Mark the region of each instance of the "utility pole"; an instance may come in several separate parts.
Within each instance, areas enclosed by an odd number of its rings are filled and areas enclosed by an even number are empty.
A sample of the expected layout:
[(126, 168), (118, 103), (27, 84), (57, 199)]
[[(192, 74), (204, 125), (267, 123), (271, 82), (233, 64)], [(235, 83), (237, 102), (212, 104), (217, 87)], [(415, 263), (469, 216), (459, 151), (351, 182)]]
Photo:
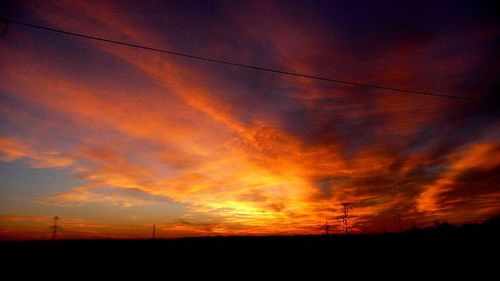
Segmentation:
[(328, 219), (325, 220), (324, 232), (325, 230), (325, 235), (328, 236), (329, 234), (329, 230)]
[(156, 229), (155, 224), (153, 224), (152, 237), (152, 239), (155, 239), (156, 237)]
[(61, 219), (57, 216), (56, 216), (52, 218), (54, 221), (54, 225), (50, 228), (52, 228), (52, 235), (51, 240), (57, 240), (58, 236), (58, 229), (61, 228), (57, 225), (57, 221)]

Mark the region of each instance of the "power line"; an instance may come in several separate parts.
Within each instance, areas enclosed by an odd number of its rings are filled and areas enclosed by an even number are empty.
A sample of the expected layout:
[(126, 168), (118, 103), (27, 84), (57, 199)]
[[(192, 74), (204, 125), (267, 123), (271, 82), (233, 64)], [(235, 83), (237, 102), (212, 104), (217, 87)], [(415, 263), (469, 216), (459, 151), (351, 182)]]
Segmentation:
[(151, 51), (172, 55), (194, 59), (215, 63), (233, 66), (255, 70), (268, 72), (291, 76), (309, 79), (329, 82), (347, 85), (378, 89), (400, 93), (421, 95), (445, 98), (476, 101), (483, 101), (484, 99), (480, 98), (442, 94), (424, 91), (385, 86), (335, 79), (319, 76), (270, 68), (259, 66), (218, 59), (178, 52), (141, 45), (128, 42), (121, 41), (80, 33), (38, 25), (12, 20), (4, 18), (0, 18), (3, 22), (25, 26), (37, 29), (49, 31), (61, 34), (67, 35), (105, 42), (119, 45)]

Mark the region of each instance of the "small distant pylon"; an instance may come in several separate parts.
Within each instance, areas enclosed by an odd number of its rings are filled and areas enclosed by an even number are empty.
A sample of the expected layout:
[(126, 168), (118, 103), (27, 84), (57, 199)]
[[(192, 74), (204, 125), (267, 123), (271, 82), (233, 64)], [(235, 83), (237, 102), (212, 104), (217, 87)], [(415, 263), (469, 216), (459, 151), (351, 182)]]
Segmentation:
[(398, 232), (401, 233), (403, 229), (402, 226), (402, 221), (401, 214), (399, 214), (398, 217)]
[(52, 228), (52, 235), (51, 240), (57, 240), (58, 238), (58, 229), (60, 228), (57, 224), (58, 220), (60, 220), (61, 219), (57, 216), (53, 217), (52, 220), (54, 220), (54, 225), (50, 228)]
[(156, 239), (156, 228), (155, 224), (153, 224), (152, 237), (152, 239)]
[(329, 234), (329, 228), (328, 219), (325, 220), (324, 232), (325, 230), (325, 235), (328, 236)]

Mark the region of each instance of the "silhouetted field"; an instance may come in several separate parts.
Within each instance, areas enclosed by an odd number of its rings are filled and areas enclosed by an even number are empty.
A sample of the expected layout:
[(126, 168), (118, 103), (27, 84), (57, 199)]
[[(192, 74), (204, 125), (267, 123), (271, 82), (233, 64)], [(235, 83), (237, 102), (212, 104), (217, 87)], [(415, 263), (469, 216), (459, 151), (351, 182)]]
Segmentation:
[(297, 236), (271, 236), (255, 237), (245, 236), (142, 240), (72, 240), (50, 241), (8, 241), (0, 242), (0, 254), (11, 262), (41, 262), (59, 264), (63, 263), (84, 264), (97, 264), (101, 265), (109, 263), (138, 264), (180, 265), (213, 264), (221, 266), (234, 265), (240, 266), (249, 264), (270, 267), (282, 264), (288, 266), (300, 264), (334, 265), (340, 262), (345, 264), (374, 263), (391, 265), (406, 263), (417, 267), (442, 265), (443, 263), (468, 264), (477, 262), (496, 263), (499, 251), (500, 218), (496, 217), (481, 224), (464, 225), (459, 227), (447, 224), (443, 224), (436, 228), (419, 229), (398, 233), (363, 235)]

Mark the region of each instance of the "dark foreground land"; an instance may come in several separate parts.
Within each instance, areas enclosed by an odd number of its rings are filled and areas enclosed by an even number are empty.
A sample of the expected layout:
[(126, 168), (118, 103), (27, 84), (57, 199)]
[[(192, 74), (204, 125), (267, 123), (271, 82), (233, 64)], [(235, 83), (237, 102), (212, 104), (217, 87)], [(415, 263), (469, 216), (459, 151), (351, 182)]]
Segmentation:
[(172, 270), (178, 266), (198, 268), (198, 264), (212, 265), (212, 269), (224, 267), (254, 269), (265, 267), (274, 268), (284, 268), (288, 271), (307, 264), (312, 265), (320, 272), (322, 267), (330, 268), (339, 265), (379, 264), (388, 268), (403, 266), (417, 268), (437, 267), (442, 268), (449, 264), (454, 271), (473, 266), (479, 266), (486, 270), (498, 267), (499, 257), (500, 218), (496, 217), (479, 224), (466, 225), (458, 227), (446, 224), (433, 228), (412, 230), (396, 234), (309, 236), (224, 237), (142, 240), (77, 240), (55, 241), (0, 241), (0, 252), (5, 264), (38, 264), (43, 263), (61, 266), (65, 264), (85, 265), (89, 268), (119, 263), (122, 268), (155, 265), (167, 266)]

